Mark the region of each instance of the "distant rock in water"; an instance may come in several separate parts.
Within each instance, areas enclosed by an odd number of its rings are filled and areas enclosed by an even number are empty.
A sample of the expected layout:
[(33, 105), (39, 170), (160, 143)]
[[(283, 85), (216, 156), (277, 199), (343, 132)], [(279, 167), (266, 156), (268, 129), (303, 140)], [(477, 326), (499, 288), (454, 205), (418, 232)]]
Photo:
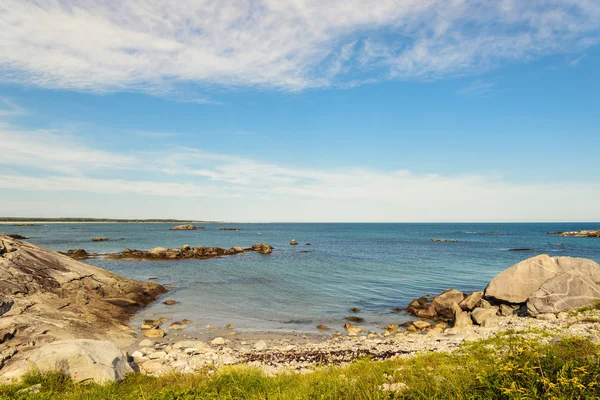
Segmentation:
[(204, 259), (237, 254), (252, 251), (262, 254), (271, 254), (273, 249), (270, 245), (262, 243), (258, 243), (249, 248), (233, 247), (228, 250), (223, 248), (215, 247), (208, 247), (200, 246), (192, 247), (185, 245), (178, 249), (169, 249), (161, 247), (154, 248), (148, 251), (127, 249), (120, 253), (112, 254), (106, 254), (105, 257), (112, 259), (138, 259), (161, 260), (194, 259)]
[(5, 378), (17, 378), (31, 370), (27, 358), (37, 349), (54, 341), (79, 339), (110, 340), (124, 347), (134, 342), (135, 332), (125, 325), (130, 315), (151, 302), (159, 295), (167, 291), (163, 286), (150, 282), (142, 282), (122, 277), (99, 268), (87, 265), (50, 250), (5, 236), (0, 236), (0, 299), (2, 314), (0, 321), (0, 332), (9, 334), (0, 335), (0, 375)]
[(508, 251), (533, 251), (536, 249), (530, 248), (509, 248)]
[(292, 245), (298, 245), (297, 241), (294, 239), (293, 238), (289, 244)]
[(78, 260), (83, 260), (88, 258), (93, 255), (97, 255), (96, 253), (92, 254), (88, 253), (83, 249), (72, 249), (65, 252), (59, 252), (59, 253), (67, 256), (73, 259)]
[(198, 228), (193, 225), (189, 224), (184, 224), (186, 225), (181, 225), (170, 228), (169, 230), (177, 230), (175, 231), (184, 230), (197, 230)]
[(431, 241), (429, 242), (458, 242), (457, 240), (453, 239), (447, 239), (439, 238), (441, 239), (433, 238), (429, 240)]
[(591, 237), (600, 238), (600, 230), (583, 230), (579, 231), (559, 232), (548, 232), (547, 234), (559, 235), (560, 236), (566, 237), (570, 236), (575, 237)]
[(94, 242), (98, 242), (109, 241), (110, 239), (106, 237), (94, 237), (96, 238), (92, 238), (93, 243)]
[(232, 228), (222, 227), (218, 229), (221, 231), (238, 231), (242, 229), (238, 228)]
[(7, 236), (11, 237), (11, 238), (19, 240), (23, 240), (28, 239), (28, 237), (18, 234), (8, 234)]

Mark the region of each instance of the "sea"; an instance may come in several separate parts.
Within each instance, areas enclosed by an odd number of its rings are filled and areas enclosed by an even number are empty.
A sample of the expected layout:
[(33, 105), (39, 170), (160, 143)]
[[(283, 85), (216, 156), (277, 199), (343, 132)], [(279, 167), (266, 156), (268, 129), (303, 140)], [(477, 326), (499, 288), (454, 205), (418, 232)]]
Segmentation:
[[(76, 223), (70, 224), (43, 224), (31, 226), (0, 226), (5, 233), (16, 233), (29, 237), (30, 242), (58, 251), (81, 248), (89, 252), (106, 253), (120, 252), (126, 248), (146, 250), (156, 247), (178, 248), (185, 244), (229, 248), (233, 246), (249, 247), (255, 243), (268, 243), (274, 247), (273, 254), (265, 255), (252, 252), (204, 260), (151, 261), (110, 260), (99, 257), (84, 261), (126, 277), (142, 280), (152, 278), (169, 289), (169, 293), (139, 313), (133, 321), (165, 315), (172, 320), (190, 319), (198, 330), (207, 325), (222, 326), (232, 323), (238, 331), (315, 333), (318, 323), (340, 330), (348, 317), (360, 316), (366, 329), (381, 329), (390, 323), (403, 323), (412, 318), (404, 312), (393, 312), (394, 308), (405, 308), (413, 299), (452, 288), (467, 292), (482, 290), (495, 275), (519, 261), (539, 254), (590, 258), (600, 263), (600, 239), (555, 236), (546, 232), (600, 229), (600, 223), (302, 223), (227, 224), (235, 230), (222, 231), (217, 224), (195, 224), (205, 228), (192, 231), (170, 231), (171, 223)], [(91, 242), (92, 237), (110, 237), (108, 242)], [(161, 303), (165, 299), (174, 299), (178, 303), (169, 307)], [(431, 242), (431, 238), (452, 240), (456, 242)], [(299, 243), (296, 247), (288, 244), (293, 238)], [(361, 309), (358, 314), (349, 310), (355, 307)]]

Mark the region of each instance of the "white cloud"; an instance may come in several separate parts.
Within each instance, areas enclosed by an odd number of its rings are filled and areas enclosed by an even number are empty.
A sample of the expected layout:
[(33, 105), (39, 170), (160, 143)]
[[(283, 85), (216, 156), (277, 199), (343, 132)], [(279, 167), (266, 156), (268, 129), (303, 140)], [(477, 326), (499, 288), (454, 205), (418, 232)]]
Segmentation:
[(279, 0), (130, 0), (119, 2), (104, 0), (49, 0), (41, 2), (30, 0), (4, 0), (0, 5), (0, 64), (5, 70), (4, 80), (51, 88), (62, 88), (89, 91), (140, 90), (202, 102), (209, 100), (183, 87), (190, 82), (201, 89), (207, 85), (256, 86), (296, 90), (312, 87), (333, 85), (352, 86), (377, 79), (404, 78), (428, 79), (486, 68), (507, 60), (513, 62), (549, 54), (579, 51), (598, 42), (600, 31), (600, 3), (594, 0), (469, 0), (332, 0), (328, 1), (306, 0), (283, 1)]
[[(27, 212), (31, 215), (55, 215), (56, 210), (77, 212), (78, 216), (159, 217), (200, 218), (216, 220), (260, 221), (503, 221), (600, 220), (596, 199), (600, 196), (600, 184), (596, 182), (531, 184), (508, 182), (497, 176), (457, 176), (416, 174), (406, 170), (389, 171), (361, 168), (326, 170), (279, 165), (226, 154), (211, 153), (198, 149), (166, 148), (158, 154), (132, 150), (124, 152), (98, 150), (75, 136), (55, 131), (29, 131), (0, 124), (0, 166), (0, 191), (7, 191), (10, 199), (21, 198), (24, 202), (43, 197), (44, 201)], [(0, 201), (4, 215), (22, 214), (21, 201)], [(81, 199), (74, 208), (65, 208), (65, 201), (72, 202), (73, 197)]]

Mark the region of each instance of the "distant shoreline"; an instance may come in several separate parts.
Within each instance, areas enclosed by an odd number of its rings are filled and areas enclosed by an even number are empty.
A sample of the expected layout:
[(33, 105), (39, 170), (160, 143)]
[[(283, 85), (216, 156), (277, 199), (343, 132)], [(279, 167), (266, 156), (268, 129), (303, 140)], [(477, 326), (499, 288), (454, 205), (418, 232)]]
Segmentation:
[(0, 224), (48, 224), (69, 223), (73, 224), (82, 223), (158, 223), (181, 224), (186, 223), (209, 224), (215, 224), (224, 223), (221, 221), (209, 221), (189, 220), (167, 219), (121, 219), (99, 218), (32, 218), (10, 217), (4, 218), (0, 217)]

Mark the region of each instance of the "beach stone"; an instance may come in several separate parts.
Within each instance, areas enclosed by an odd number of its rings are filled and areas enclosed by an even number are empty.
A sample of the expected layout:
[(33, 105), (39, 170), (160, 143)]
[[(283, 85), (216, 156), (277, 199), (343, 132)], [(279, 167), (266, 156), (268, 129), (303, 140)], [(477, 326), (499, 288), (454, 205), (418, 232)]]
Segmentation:
[(143, 334), (145, 337), (152, 338), (161, 338), (165, 336), (165, 334), (164, 330), (153, 328), (154, 329), (145, 330)]
[(122, 380), (127, 373), (134, 372), (124, 354), (117, 348), (113, 342), (84, 339), (58, 341), (41, 347), (26, 356), (26, 361), (22, 364), (24, 374), (32, 369), (42, 373), (52, 371), (61, 371), (70, 376), (75, 382), (88, 381), (103, 383)]
[(234, 325), (230, 324), (227, 325), (223, 328), (231, 330), (235, 329)]
[(170, 330), (183, 330), (187, 328), (188, 326), (182, 322), (176, 321), (169, 325), (168, 328)]
[(319, 326), (318, 324), (316, 328), (320, 330), (329, 330), (330, 328), (325, 325), (321, 324)]
[(416, 310), (414, 315), (420, 318), (425, 318), (432, 319), (436, 318), (438, 314), (437, 314), (436, 310), (433, 305), (429, 304), (428, 304), (417, 310)]
[(557, 319), (556, 315), (552, 313), (542, 313), (544, 314), (540, 314), (536, 315), (536, 319), (551, 321)]
[(265, 341), (263, 340), (259, 340), (259, 341), (255, 343), (254, 348), (256, 350), (263, 350), (267, 348), (267, 345)]
[(468, 313), (462, 310), (456, 302), (451, 305), (454, 314), (453, 317), (454, 322), (453, 324), (453, 328), (457, 328), (459, 329), (472, 326), (473, 324), (472, 320)]
[(138, 350), (139, 351), (134, 351), (131, 355), (132, 358), (137, 359), (144, 357), (146, 354)]
[(425, 321), (415, 321), (411, 323), (413, 324), (412, 325), (419, 330), (422, 330), (430, 327), (431, 325), (431, 324)]
[(149, 347), (153, 346), (155, 342), (149, 339), (144, 339), (139, 343), (139, 347)]
[(503, 316), (509, 316), (514, 314), (516, 310), (512, 306), (505, 304), (500, 304), (499, 309), (500, 315)]
[(227, 342), (226, 341), (225, 339), (221, 337), (216, 337), (218, 338), (214, 338), (211, 342), (212, 345), (223, 345)]
[(209, 329), (216, 329), (217, 327), (213, 325), (208, 324), (207, 326), (206, 324), (206, 328)]
[(493, 308), (475, 308), (471, 313), (471, 317), (474, 322), (479, 325), (481, 325), (486, 319), (496, 317), (497, 313), (497, 309)]
[(491, 303), (485, 299), (482, 299), (477, 303), (476, 308), (491, 308), (493, 307)]
[(448, 320), (453, 319), (454, 315), (454, 311), (453, 304), (457, 304), (463, 301), (464, 297), (463, 293), (459, 291), (454, 289), (450, 289), (443, 292), (437, 296), (433, 299), (432, 304), (435, 309), (436, 313), (440, 316)]
[(483, 297), (484, 292), (482, 291), (477, 291), (468, 295), (464, 300), (459, 303), (459, 306), (465, 311), (471, 311), (475, 308), (477, 304)]
[(157, 328), (162, 324), (158, 321), (152, 320), (144, 320), (141, 326), (140, 327), (141, 330), (147, 330)]
[(163, 363), (160, 361), (156, 360), (153, 360), (145, 362), (144, 363), (140, 365), (141, 370), (146, 373), (155, 373), (163, 369), (164, 367)]
[(148, 355), (148, 358), (152, 360), (158, 359), (162, 359), (166, 358), (167, 354), (165, 351), (158, 351)]
[(168, 305), (173, 305), (177, 304), (177, 301), (170, 299), (165, 301), (164, 300), (163, 304)]

